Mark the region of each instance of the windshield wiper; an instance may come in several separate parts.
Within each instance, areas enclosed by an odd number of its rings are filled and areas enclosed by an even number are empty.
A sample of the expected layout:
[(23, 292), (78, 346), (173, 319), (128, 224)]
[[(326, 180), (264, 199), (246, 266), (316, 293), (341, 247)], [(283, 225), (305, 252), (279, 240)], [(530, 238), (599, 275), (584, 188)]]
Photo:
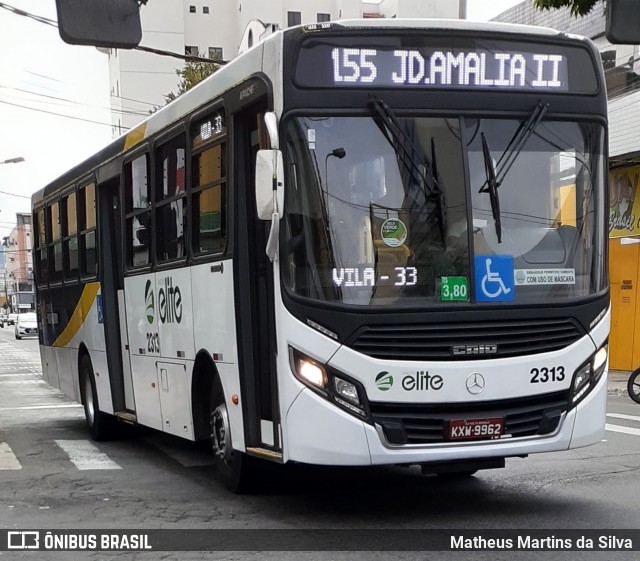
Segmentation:
[(519, 155), (522, 149), (548, 110), (549, 104), (539, 101), (527, 120), (522, 123), (512, 138), (496, 164), (494, 165), (484, 132), (481, 133), (483, 154), (485, 167), (486, 180), (478, 192), (489, 194), (492, 211), (498, 243), (501, 243), (501, 222), (498, 189)]
[(438, 224), (442, 240), (445, 240), (445, 226), (446, 220), (443, 190), (437, 173), (435, 143), (432, 137), (431, 142), (432, 163), (422, 156), (422, 151), (417, 149), (413, 141), (403, 129), (397, 118), (389, 106), (381, 98), (371, 94), (371, 105), (383, 124), (376, 123), (385, 137), (392, 147), (405, 170), (409, 175), (412, 181), (423, 188), (426, 201), (435, 203), (436, 207)]

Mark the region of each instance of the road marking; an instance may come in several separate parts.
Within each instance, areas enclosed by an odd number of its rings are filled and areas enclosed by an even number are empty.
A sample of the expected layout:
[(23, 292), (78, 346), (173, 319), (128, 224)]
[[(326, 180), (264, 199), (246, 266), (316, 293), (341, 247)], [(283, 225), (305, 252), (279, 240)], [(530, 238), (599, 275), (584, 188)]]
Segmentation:
[(640, 422), (640, 416), (636, 416), (623, 414), (611, 413), (607, 413), (607, 417), (617, 418), (622, 419)]
[(623, 426), (608, 424), (605, 425), (605, 429), (614, 432), (623, 433), (633, 435), (640, 436), (640, 429)]
[(0, 442), (0, 470), (18, 470), (23, 469), (21, 465), (14, 454), (9, 446), (6, 442)]
[(32, 410), (46, 409), (69, 408), (79, 408), (84, 407), (80, 404), (49, 404), (45, 405), (25, 406), (15, 407), (0, 408), (0, 412), (9, 411)]
[(85, 440), (55, 440), (54, 442), (68, 455), (71, 462), (80, 470), (101, 470), (122, 469), (121, 466), (112, 460), (91, 443)]

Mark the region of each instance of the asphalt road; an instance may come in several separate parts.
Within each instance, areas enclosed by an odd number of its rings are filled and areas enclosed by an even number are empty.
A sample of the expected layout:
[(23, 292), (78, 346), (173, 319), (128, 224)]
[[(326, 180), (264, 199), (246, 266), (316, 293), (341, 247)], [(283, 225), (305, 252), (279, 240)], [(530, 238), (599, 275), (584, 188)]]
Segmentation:
[[(194, 444), (152, 431), (129, 430), (118, 440), (96, 443), (89, 440), (82, 409), (41, 380), (37, 340), (16, 341), (10, 328), (0, 329), (0, 528), (56, 528), (79, 529), (111, 528), (268, 529), (375, 529), (392, 534), (392, 529), (567, 529), (571, 528), (626, 529), (640, 528), (637, 499), (640, 486), (636, 478), (640, 464), (640, 406), (623, 396), (610, 396), (606, 440), (588, 448), (507, 461), (506, 469), (484, 471), (464, 481), (421, 475), (418, 468), (337, 469), (265, 465), (259, 494), (238, 497), (227, 492), (215, 479), (209, 454)], [(606, 559), (638, 559), (638, 553), (532, 552), (501, 554), (494, 552), (440, 553), (436, 552), (264, 553), (155, 553), (127, 554), (127, 559), (390, 559)], [(95, 553), (8, 553), (0, 554), (8, 559), (113, 559), (116, 555)]]

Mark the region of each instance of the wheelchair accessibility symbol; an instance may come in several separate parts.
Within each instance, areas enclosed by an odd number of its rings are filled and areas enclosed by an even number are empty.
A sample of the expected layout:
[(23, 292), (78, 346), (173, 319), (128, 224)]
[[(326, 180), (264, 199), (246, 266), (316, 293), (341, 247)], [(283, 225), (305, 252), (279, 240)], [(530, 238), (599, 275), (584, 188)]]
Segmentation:
[(492, 302), (514, 301), (514, 265), (512, 256), (498, 255), (477, 255), (475, 259), (476, 291), (476, 301)]

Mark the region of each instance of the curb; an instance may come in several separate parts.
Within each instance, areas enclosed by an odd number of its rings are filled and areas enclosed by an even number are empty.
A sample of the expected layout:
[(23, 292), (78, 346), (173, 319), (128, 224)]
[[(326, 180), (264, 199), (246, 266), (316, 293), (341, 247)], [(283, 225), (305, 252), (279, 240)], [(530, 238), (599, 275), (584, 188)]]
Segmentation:
[(619, 396), (628, 397), (628, 391), (626, 388), (612, 387), (608, 387), (608, 395), (611, 396)]

